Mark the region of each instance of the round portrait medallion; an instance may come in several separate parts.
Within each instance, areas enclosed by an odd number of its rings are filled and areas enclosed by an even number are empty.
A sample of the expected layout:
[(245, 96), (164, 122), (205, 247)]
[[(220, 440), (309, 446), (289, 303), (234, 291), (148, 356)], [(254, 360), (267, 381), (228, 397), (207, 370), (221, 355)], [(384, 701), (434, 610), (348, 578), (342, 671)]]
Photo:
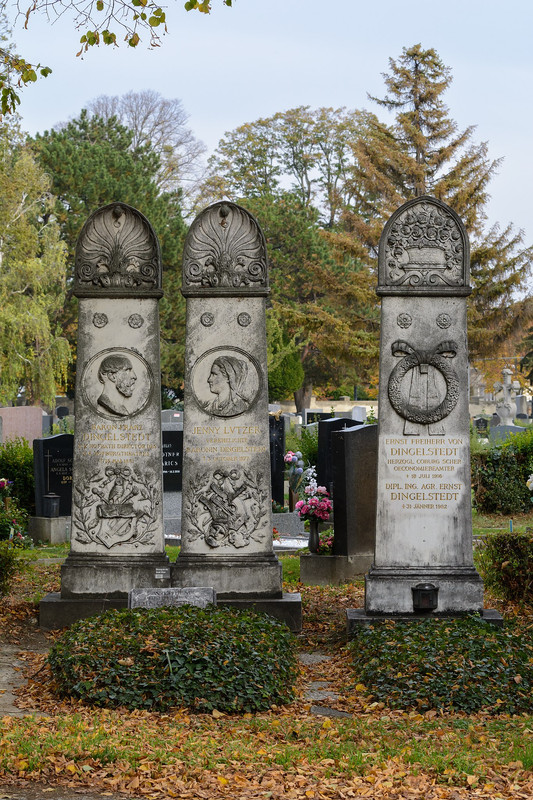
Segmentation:
[(234, 417), (246, 412), (253, 406), (257, 399), (262, 385), (261, 369), (255, 358), (240, 348), (232, 347), (222, 347), (211, 349), (198, 358), (191, 371), (191, 384), (194, 398), (199, 407), (207, 413), (220, 417)]
[(145, 359), (134, 351), (124, 348), (109, 348), (98, 353), (89, 360), (84, 368), (81, 383), (83, 396), (88, 405), (99, 415), (114, 420), (126, 419), (140, 413), (147, 405), (152, 395), (154, 383), (152, 371)]

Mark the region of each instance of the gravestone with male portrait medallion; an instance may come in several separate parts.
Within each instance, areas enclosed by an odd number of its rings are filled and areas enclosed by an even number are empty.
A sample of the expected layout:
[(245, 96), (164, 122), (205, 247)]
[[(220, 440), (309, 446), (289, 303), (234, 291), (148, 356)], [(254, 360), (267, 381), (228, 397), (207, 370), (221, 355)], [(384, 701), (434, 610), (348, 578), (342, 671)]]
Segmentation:
[(151, 225), (138, 211), (122, 203), (114, 203), (99, 210), (88, 219), (79, 237), (76, 254), (74, 293), (79, 299), (79, 309), (73, 478), (71, 551), (62, 569), (61, 598), (62, 602), (82, 600), (90, 606), (90, 601), (112, 598), (119, 605), (126, 604), (130, 589), (170, 585), (170, 572), (164, 548), (162, 509), (162, 471), (158, 300), (162, 296), (159, 246)]

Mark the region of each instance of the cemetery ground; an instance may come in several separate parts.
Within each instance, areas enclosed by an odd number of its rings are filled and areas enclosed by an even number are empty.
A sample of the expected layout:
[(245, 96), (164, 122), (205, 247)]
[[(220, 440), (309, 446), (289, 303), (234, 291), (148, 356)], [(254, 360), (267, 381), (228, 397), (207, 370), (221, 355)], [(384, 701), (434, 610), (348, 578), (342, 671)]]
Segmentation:
[[(345, 639), (345, 609), (363, 605), (363, 581), (336, 587), (312, 587), (299, 585), (299, 556), (282, 556), (285, 590), (302, 592), (304, 627), (299, 639), (301, 670), (295, 702), (252, 715), (194, 714), (184, 709), (169, 713), (92, 708), (78, 701), (57, 699), (45, 658), (55, 634), (44, 634), (36, 624), (37, 602), (46, 592), (59, 590), (60, 561), (66, 554), (66, 546), (28, 551), (28, 565), (15, 581), (10, 595), (0, 602), (0, 648), (11, 647), (22, 668), (17, 696), (18, 714), (6, 713), (0, 695), (0, 797), (53, 798), (139, 796), (149, 798), (318, 798), (487, 798), (533, 798), (533, 714), (451, 713), (436, 709), (396, 711), (377, 701), (359, 681)], [(486, 593), (485, 606), (499, 609), (506, 619), (517, 619), (525, 632), (533, 626), (533, 609), (508, 604)], [(474, 516), (474, 534), (510, 527), (508, 518)], [(533, 514), (514, 518), (515, 531), (533, 524)]]

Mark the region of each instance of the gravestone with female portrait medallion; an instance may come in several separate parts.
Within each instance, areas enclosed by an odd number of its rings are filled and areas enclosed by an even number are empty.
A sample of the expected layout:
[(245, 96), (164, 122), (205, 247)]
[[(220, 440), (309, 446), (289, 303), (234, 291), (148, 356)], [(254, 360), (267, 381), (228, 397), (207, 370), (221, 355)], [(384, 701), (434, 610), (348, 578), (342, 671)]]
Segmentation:
[(164, 547), (162, 508), (162, 471), (158, 300), (162, 296), (159, 247), (153, 228), (141, 213), (122, 203), (112, 203), (93, 214), (82, 229), (76, 251), (74, 293), (79, 299), (79, 308), (73, 477), (71, 551), (61, 571), (61, 598), (49, 596), (41, 606), (41, 623), (50, 628), (109, 606), (125, 606), (131, 588), (170, 586), (170, 570)]
[(245, 605), (254, 604), (288, 621), (292, 628), (300, 626), (300, 596), (283, 597), (280, 565), (273, 551), (265, 310), (268, 287), (267, 255), (264, 237), (255, 219), (241, 207), (226, 201), (209, 206), (194, 220), (185, 242), (182, 291), (187, 301), (181, 550), (173, 569), (172, 581), (175, 586), (213, 586), (219, 600)]

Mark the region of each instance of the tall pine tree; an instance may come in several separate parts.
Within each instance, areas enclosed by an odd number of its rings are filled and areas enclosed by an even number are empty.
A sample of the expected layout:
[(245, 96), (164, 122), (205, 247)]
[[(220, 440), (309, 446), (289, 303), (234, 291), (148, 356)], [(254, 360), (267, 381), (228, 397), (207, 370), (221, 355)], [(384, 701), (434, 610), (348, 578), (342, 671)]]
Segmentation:
[(451, 72), (433, 49), (424, 49), (418, 44), (404, 50), (397, 60), (389, 59), (389, 72), (383, 75), (387, 92), (384, 98), (370, 98), (395, 116), (391, 125), (385, 124), (372, 114), (367, 115), (365, 135), (353, 142), (357, 163), (352, 170), (351, 184), (353, 201), (344, 218), (345, 224), (358, 244), (357, 254), (368, 263), (374, 263), (383, 224), (399, 205), (414, 197), (430, 194), (450, 205), (461, 217), (470, 235), (472, 247), (471, 262), (473, 292), (469, 308), (470, 348), (477, 355), (491, 352), (527, 319), (532, 307), (529, 300), (514, 302), (515, 292), (524, 289), (531, 267), (533, 249), (523, 247), (523, 232), (514, 230), (512, 225), (485, 227), (489, 183), (501, 162), (489, 158), (487, 142), (476, 144), (473, 140), (474, 126), (459, 131), (442, 98), (452, 80)]

